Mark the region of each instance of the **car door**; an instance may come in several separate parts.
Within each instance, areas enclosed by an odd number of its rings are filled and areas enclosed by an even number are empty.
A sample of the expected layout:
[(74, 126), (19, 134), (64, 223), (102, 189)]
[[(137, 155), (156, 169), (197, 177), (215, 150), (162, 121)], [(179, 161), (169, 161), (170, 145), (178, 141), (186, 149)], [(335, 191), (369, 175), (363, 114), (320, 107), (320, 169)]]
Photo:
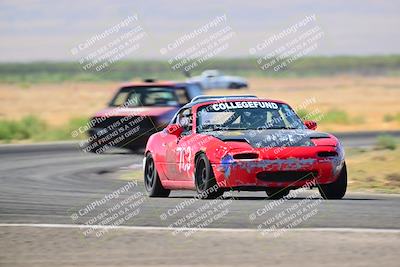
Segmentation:
[(191, 176), (189, 172), (193, 155), (192, 154), (192, 148), (190, 144), (190, 140), (192, 139), (192, 117), (191, 108), (187, 108), (180, 111), (177, 116), (175, 122), (184, 128), (184, 130), (180, 136), (178, 137), (168, 139), (168, 142), (165, 144), (166, 148), (166, 175), (169, 180), (191, 180)]
[(175, 160), (175, 156), (173, 155), (172, 154), (174, 150), (174, 146), (176, 146), (178, 138), (173, 134), (169, 134), (166, 130), (164, 130), (161, 136), (162, 137), (160, 142), (159, 142), (157, 151), (156, 155), (156, 159), (160, 164), (161, 170), (165, 177), (169, 180), (174, 176), (171, 172), (171, 167)]

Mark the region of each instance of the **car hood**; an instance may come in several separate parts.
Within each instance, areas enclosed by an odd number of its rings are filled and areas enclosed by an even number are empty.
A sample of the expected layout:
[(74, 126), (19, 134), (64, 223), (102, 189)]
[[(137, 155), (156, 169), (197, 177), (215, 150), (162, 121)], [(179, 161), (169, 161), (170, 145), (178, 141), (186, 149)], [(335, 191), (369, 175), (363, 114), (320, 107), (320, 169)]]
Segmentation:
[(292, 130), (280, 129), (278, 130), (245, 130), (223, 131), (216, 131), (203, 134), (211, 135), (214, 137), (219, 139), (224, 142), (246, 142), (254, 148), (271, 147), (287, 147), (304, 146), (327, 145), (336, 146), (336, 140), (329, 134), (321, 132), (318, 132), (306, 129), (300, 129)]
[(169, 113), (173, 113), (179, 108), (175, 107), (161, 107), (151, 106), (148, 106), (144, 107), (134, 107), (136, 108), (126, 107), (123, 108), (119, 107), (109, 107), (97, 112), (94, 117), (103, 117), (124, 116), (149, 116), (156, 117), (164, 115)]

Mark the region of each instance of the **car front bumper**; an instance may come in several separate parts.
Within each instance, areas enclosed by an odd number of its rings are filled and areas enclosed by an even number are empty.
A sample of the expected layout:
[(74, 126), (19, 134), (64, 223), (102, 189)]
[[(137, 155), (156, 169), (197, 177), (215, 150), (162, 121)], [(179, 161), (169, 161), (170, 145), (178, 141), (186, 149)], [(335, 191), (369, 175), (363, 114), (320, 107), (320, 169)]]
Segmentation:
[(97, 146), (103, 146), (108, 145), (112, 147), (119, 147), (130, 148), (145, 147), (148, 139), (154, 133), (159, 130), (156, 128), (150, 129), (145, 131), (141, 131), (138, 129), (133, 128), (129, 130), (120, 133), (118, 132), (107, 132), (107, 129), (103, 128), (92, 128), (88, 131), (90, 142), (92, 143), (96, 143)]
[(319, 157), (315, 155), (320, 151), (329, 150), (336, 151), (334, 147), (328, 148), (319, 148), (315, 147), (310, 149), (307, 153), (285, 154), (289, 156), (271, 158), (270, 155), (264, 155), (261, 159), (251, 160), (231, 160), (213, 163), (212, 166), (216, 180), (220, 187), (227, 188), (244, 188), (281, 187), (288, 187), (297, 188), (311, 183), (315, 184), (328, 184), (334, 182), (337, 178), (344, 163), (344, 158), (341, 154), (331, 157)]

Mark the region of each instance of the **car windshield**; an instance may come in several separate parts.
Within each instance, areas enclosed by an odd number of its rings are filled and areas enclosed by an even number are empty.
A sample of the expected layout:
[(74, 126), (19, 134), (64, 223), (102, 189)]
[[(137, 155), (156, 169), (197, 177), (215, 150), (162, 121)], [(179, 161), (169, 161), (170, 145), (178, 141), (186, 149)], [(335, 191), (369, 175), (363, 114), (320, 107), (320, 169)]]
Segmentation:
[(197, 132), (218, 131), (264, 129), (305, 129), (304, 125), (300, 119), (291, 108), (287, 104), (262, 101), (235, 101), (231, 102), (225, 102), (217, 103), (200, 107), (197, 112)]
[(125, 87), (120, 90), (115, 96), (111, 102), (109, 106), (120, 106), (124, 105), (128, 107), (149, 106), (175, 106), (184, 104), (188, 102), (189, 100), (187, 96), (185, 88), (159, 87)]

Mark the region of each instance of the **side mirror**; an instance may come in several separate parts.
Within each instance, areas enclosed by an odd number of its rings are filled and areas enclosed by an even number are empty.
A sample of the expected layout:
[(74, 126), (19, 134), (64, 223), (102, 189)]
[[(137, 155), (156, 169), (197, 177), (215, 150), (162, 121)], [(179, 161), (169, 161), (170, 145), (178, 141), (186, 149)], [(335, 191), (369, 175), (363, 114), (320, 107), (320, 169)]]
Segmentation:
[(305, 122), (304, 120), (304, 124), (307, 128), (312, 130), (316, 130), (317, 126), (317, 122), (310, 120), (306, 120)]
[(184, 130), (184, 129), (181, 125), (177, 124), (171, 124), (169, 125), (165, 128), (167, 133), (170, 134), (174, 135), (178, 137), (181, 135)]

